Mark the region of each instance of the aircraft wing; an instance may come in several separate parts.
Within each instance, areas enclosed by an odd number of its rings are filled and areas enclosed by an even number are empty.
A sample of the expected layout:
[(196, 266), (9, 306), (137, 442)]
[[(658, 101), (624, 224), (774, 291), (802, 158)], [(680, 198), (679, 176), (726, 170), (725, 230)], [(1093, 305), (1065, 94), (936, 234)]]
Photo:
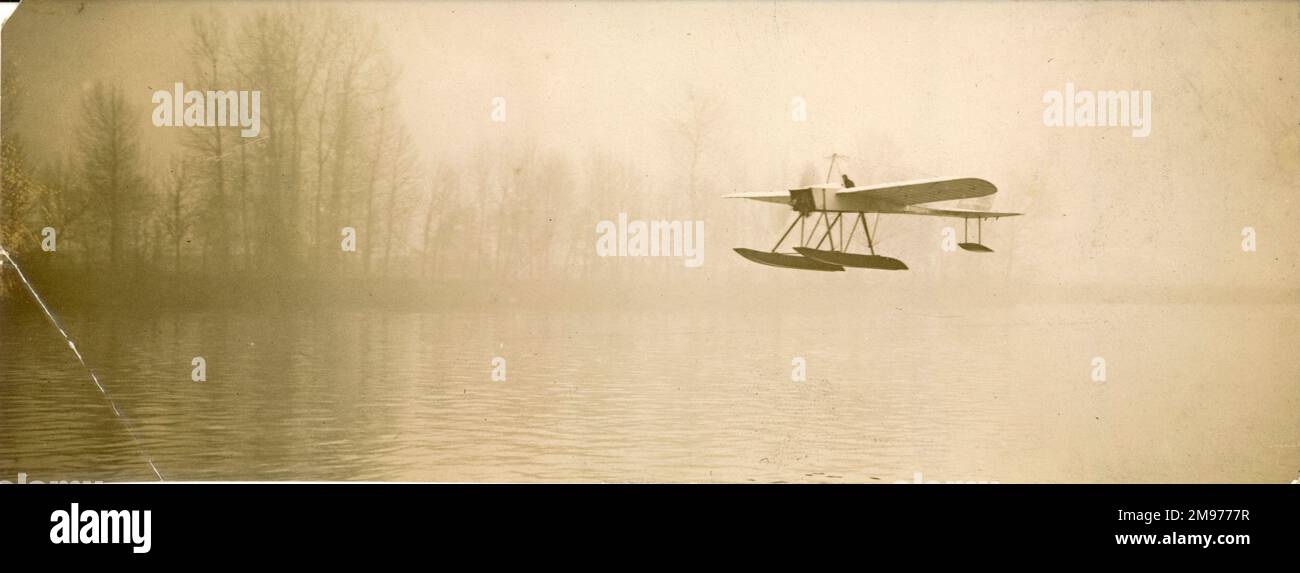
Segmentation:
[(841, 196), (862, 197), (885, 201), (900, 205), (910, 205), (987, 196), (996, 193), (997, 189), (992, 183), (978, 178), (960, 178), (958, 179), (937, 179), (910, 181), (844, 189), (837, 193)]
[(741, 198), (781, 204), (790, 204), (792, 193), (797, 192), (815, 190), (829, 190), (833, 191), (843, 189), (837, 185), (824, 184), (819, 184), (797, 189), (793, 189), (786, 191), (779, 191), (771, 192), (767, 191), (734, 193), (722, 196), (725, 198)]
[(912, 206), (905, 209), (901, 214), (909, 214), (948, 217), (958, 217), (966, 219), (975, 218), (984, 219), (1017, 216), (1022, 213), (985, 211), (958, 209), (942, 209)]
[(780, 192), (745, 192), (728, 194), (723, 196), (725, 198), (741, 198), (773, 203), (788, 204), (790, 200), (790, 194), (787, 190)]

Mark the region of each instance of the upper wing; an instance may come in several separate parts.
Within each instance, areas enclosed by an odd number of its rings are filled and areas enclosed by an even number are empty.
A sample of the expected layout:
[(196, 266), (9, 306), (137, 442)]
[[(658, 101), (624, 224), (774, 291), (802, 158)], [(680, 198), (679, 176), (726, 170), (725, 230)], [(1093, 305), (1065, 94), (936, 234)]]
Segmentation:
[(851, 188), (838, 191), (839, 196), (847, 195), (881, 200), (901, 205), (908, 205), (987, 196), (996, 193), (997, 189), (992, 183), (978, 178), (961, 178), (959, 179), (941, 179), (912, 181)]
[(821, 190), (837, 190), (842, 189), (839, 185), (818, 184), (796, 189), (792, 189), (788, 191), (766, 192), (768, 191), (734, 193), (722, 196), (725, 198), (742, 198), (774, 203), (786, 204), (790, 204), (792, 192), (807, 191), (816, 189)]
[(788, 204), (790, 200), (790, 194), (787, 190), (786, 192), (750, 192), (734, 193), (722, 196), (725, 198), (742, 198), (774, 203)]

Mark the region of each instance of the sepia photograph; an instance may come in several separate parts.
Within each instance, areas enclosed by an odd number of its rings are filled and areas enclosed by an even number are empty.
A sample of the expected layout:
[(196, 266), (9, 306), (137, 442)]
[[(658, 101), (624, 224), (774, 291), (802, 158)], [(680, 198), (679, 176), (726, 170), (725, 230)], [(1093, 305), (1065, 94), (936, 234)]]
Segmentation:
[[(1027, 484), (1300, 484), (1300, 51), (1300, 3), (1276, 2), (697, 2), (26, 0), (10, 5), (0, 38), (0, 484), (50, 486), (123, 483), (505, 484), (547, 486), (846, 484), (902, 496), (916, 485), (958, 485), (975, 498)], [(148, 554), (150, 513), (124, 515), (122, 540), (110, 543), (107, 510), (148, 509), (148, 504), (91, 507), (72, 496), (44, 509), (31, 529), (46, 544), (121, 543)], [(1154, 533), (1152, 519), (1195, 521), (1194, 508), (1236, 511), (1242, 527), (1265, 527), (1258, 503), (1102, 507), (1113, 533)], [(1250, 543), (1230, 514), (1206, 534), (1204, 546)], [(1298, 509), (1300, 488), (1266, 490)], [(1100, 544), (1130, 544), (1099, 526)]]

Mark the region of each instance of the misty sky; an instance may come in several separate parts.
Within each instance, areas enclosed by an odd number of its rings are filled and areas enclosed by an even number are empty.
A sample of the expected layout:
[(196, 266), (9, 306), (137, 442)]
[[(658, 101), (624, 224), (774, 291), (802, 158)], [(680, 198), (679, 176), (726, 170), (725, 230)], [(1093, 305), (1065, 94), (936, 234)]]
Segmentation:
[[(406, 122), (427, 160), (462, 161), (488, 146), (528, 141), (582, 161), (601, 148), (643, 168), (655, 193), (670, 193), (681, 163), (666, 132), (668, 121), (696, 98), (715, 103), (718, 113), (706, 157), (718, 194), (792, 187), (808, 163), (823, 171), (832, 150), (855, 157), (850, 173), (859, 184), (940, 176), (975, 176), (994, 182), (1000, 189), (991, 208), (1028, 213), (990, 226), (989, 242), (999, 251), (995, 272), (1048, 285), (1067, 282), (1280, 286), (1297, 282), (1297, 193), (1300, 187), (1300, 6), (1295, 3), (1170, 4), (850, 3), (494, 3), (339, 2), (331, 7), (374, 21), (403, 69), (401, 94)], [(138, 104), (147, 154), (157, 166), (167, 159), (174, 135), (149, 124), (150, 93), (187, 77), (190, 14), (210, 8), (205, 2), (83, 4), (26, 2), (4, 30), (4, 62), (20, 73), (23, 107), (18, 118), (3, 118), (34, 146), (70, 146), (81, 92), (97, 79), (117, 81)], [(1090, 90), (1151, 90), (1153, 131), (1146, 139), (1132, 138), (1127, 128), (1048, 128), (1042, 122), (1044, 91), (1063, 90), (1067, 81)], [(935, 219), (898, 222), (915, 241), (892, 252), (905, 260), (937, 256), (938, 230), (961, 222)], [(710, 229), (710, 247), (768, 246), (781, 228)], [(1241, 253), (1240, 231), (1246, 225), (1258, 229), (1259, 253)], [(508, 122), (489, 122), (491, 98), (506, 97)], [(792, 122), (789, 105), (796, 95), (807, 102), (808, 122)], [(266, 4), (219, 5), (234, 19)], [(734, 209), (773, 210), (775, 206), (734, 202)], [(690, 217), (679, 212), (643, 214), (648, 217)], [(718, 264), (750, 264), (733, 257)]]

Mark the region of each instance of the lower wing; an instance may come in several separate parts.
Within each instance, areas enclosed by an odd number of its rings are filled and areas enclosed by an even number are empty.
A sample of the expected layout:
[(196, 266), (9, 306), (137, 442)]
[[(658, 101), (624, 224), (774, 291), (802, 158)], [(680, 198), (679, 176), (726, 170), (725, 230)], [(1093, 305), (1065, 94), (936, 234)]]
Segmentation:
[(984, 211), (956, 209), (946, 209), (932, 208), (914, 205), (909, 205), (902, 208), (898, 213), (931, 216), (950, 217), (954, 217), (966, 219), (975, 218), (983, 219), (1018, 216), (1023, 213)]

